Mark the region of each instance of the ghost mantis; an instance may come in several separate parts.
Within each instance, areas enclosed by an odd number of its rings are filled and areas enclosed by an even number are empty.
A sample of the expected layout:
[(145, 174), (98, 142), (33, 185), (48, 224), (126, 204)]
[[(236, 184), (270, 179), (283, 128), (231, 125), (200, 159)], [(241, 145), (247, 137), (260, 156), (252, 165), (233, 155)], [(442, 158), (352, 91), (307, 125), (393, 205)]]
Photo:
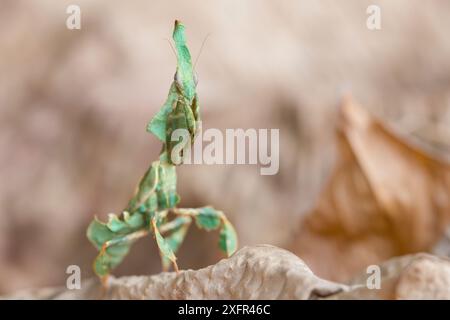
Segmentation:
[(184, 129), (190, 134), (192, 144), (200, 128), (200, 111), (196, 89), (197, 81), (195, 77), (189, 50), (186, 43), (185, 28), (179, 21), (175, 21), (173, 37), (177, 59), (177, 70), (166, 101), (160, 110), (150, 122), (147, 127), (147, 131), (153, 134), (164, 144), (158, 160), (153, 162), (139, 183), (133, 196), (121, 215), (110, 214), (107, 222), (103, 223), (95, 217), (87, 229), (87, 236), (90, 241), (99, 251), (93, 265), (95, 273), (105, 282), (111, 271), (120, 264), (128, 253), (132, 244), (138, 239), (152, 234), (155, 239), (161, 255), (163, 270), (168, 270), (172, 264), (177, 273), (176, 254), (182, 243), (193, 220), (198, 227), (207, 231), (220, 229), (219, 242), (219, 248), (229, 256), (234, 253), (237, 247), (237, 236), (234, 228), (222, 211), (217, 210), (209, 206), (200, 208), (177, 208), (180, 198), (176, 191), (176, 166), (171, 160), (171, 151), (176, 141), (171, 140), (172, 132), (177, 129)]

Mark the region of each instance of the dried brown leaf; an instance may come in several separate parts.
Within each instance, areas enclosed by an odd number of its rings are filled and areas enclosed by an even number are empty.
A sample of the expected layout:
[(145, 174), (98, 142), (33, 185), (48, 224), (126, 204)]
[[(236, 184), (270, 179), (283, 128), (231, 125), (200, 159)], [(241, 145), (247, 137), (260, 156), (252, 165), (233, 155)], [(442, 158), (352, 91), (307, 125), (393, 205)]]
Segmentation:
[(342, 122), (337, 134), (338, 150), (338, 160), (330, 179), (319, 199), (316, 207), (303, 221), (291, 249), (303, 258), (315, 272), (324, 277), (335, 280), (345, 280), (352, 274), (371, 264), (378, 263), (393, 256), (429, 250), (442, 235), (450, 217), (450, 165), (437, 157), (426, 152), (400, 136), (385, 124), (347, 98), (341, 109)]

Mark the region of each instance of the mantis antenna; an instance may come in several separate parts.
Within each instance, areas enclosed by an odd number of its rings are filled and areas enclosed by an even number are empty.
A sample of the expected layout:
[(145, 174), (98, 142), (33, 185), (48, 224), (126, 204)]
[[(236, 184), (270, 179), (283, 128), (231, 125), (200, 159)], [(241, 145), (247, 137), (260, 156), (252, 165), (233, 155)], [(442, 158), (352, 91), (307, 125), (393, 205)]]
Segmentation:
[(210, 35), (210, 34), (211, 33), (207, 34), (203, 41), (198, 54), (194, 63), (193, 70), (194, 68), (194, 72), (197, 64), (197, 63), (202, 52), (204, 46)]
[(173, 45), (168, 38), (164, 38), (164, 40), (166, 40), (169, 44), (176, 58), (177, 58), (177, 55), (174, 47), (173, 46)]
[[(204, 46), (210, 35), (210, 33), (206, 35), (203, 41), (198, 54), (194, 63), (193, 70), (194, 68), (194, 72), (195, 71), (197, 63), (200, 57), (203, 50)], [(169, 44), (176, 58), (177, 58), (177, 55), (174, 47), (170, 40), (168, 38), (164, 38)]]

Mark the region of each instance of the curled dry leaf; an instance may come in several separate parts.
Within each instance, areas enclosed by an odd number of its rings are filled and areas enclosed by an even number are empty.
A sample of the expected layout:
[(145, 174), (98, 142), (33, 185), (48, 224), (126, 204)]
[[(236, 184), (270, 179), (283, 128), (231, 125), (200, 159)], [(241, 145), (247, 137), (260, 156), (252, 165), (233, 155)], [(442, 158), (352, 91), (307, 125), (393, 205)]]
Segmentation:
[(369, 289), (367, 285), (368, 279), (368, 275), (365, 271), (352, 279), (350, 289), (330, 297), (332, 299), (398, 299), (402, 300), (409, 299), (450, 299), (450, 260), (443, 257), (439, 257), (424, 253), (418, 253), (394, 258), (382, 263), (379, 267), (380, 273), (380, 285), (379, 290)]
[(198, 270), (186, 270), (178, 272), (166, 272), (151, 276), (137, 276), (117, 278), (110, 277), (109, 286), (105, 293), (97, 279), (91, 279), (84, 282), (81, 290), (68, 290), (64, 288), (45, 289), (24, 291), (4, 298), (29, 299), (96, 299), (100, 298), (109, 299), (316, 299), (329, 297), (344, 290), (348, 290), (347, 286), (324, 280), (316, 277), (300, 258), (285, 250), (267, 245), (260, 245), (251, 247), (244, 247), (229, 258), (221, 260), (217, 264)]
[(407, 255), (389, 260), (380, 265), (380, 290), (374, 290), (367, 287), (367, 273), (364, 272), (353, 278), (350, 284), (340, 284), (320, 279), (306, 266), (300, 258), (289, 252), (272, 246), (260, 245), (261, 246), (245, 247), (229, 258), (221, 260), (216, 264), (200, 270), (186, 270), (179, 273), (166, 272), (151, 276), (133, 276), (118, 278), (111, 277), (108, 290), (104, 291), (97, 279), (89, 279), (83, 282), (81, 290), (70, 290), (63, 287), (57, 288), (45, 288), (21, 291), (8, 296), (0, 297), (0, 299), (165, 299), (365, 299), (450, 299), (450, 260), (426, 254)]
[(293, 243), (290, 249), (303, 258), (317, 274), (328, 279), (343, 281), (370, 264), (375, 264), (394, 256), (429, 250), (441, 237), (450, 218), (450, 165), (436, 156), (427, 153), (398, 135), (390, 128), (347, 98), (341, 109), (341, 125), (337, 133), (338, 149), (338, 160), (330, 178), (314, 209), (303, 220)]

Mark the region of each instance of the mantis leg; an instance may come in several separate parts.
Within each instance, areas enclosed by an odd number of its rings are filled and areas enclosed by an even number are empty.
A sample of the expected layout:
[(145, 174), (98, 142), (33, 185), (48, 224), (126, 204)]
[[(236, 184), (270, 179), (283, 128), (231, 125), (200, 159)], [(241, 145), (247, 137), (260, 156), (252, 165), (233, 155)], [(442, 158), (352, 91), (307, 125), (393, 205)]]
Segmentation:
[[(173, 252), (176, 253), (180, 247), (187, 233), (189, 227), (192, 221), (191, 217), (181, 216), (183, 217), (178, 217), (171, 221), (161, 226), (160, 229), (161, 233), (166, 233), (170, 234), (166, 237), (166, 240), (169, 244)], [(164, 271), (168, 271), (170, 265), (170, 261), (163, 258), (162, 261)]]
[[(126, 235), (120, 236), (105, 242), (102, 246), (99, 253), (98, 257), (105, 255), (107, 255), (107, 249), (115, 245), (129, 243), (134, 241), (147, 235), (149, 232), (148, 230), (142, 229)], [(103, 289), (107, 289), (108, 285), (108, 281), (109, 275), (106, 275), (101, 277), (101, 281)]]
[[(155, 221), (152, 221), (152, 226), (161, 254), (163, 269), (164, 271), (168, 271), (170, 264), (173, 264), (175, 270), (178, 274), (179, 270), (176, 261), (175, 253), (176, 253), (184, 239), (191, 222), (191, 217), (179, 217), (157, 228)], [(169, 235), (164, 238), (162, 237), (161, 233), (169, 233)]]
[(160, 226), (159, 230), (161, 233), (162, 234), (171, 232), (176, 230), (184, 226), (184, 225), (188, 225), (192, 222), (191, 221), (190, 217), (181, 216), (176, 218), (175, 219)]
[(119, 237), (113, 239), (105, 242), (102, 246), (100, 253), (104, 254), (105, 252), (106, 254), (106, 249), (114, 245), (122, 244), (134, 241), (147, 235), (149, 232), (148, 230), (142, 229), (126, 235)]

